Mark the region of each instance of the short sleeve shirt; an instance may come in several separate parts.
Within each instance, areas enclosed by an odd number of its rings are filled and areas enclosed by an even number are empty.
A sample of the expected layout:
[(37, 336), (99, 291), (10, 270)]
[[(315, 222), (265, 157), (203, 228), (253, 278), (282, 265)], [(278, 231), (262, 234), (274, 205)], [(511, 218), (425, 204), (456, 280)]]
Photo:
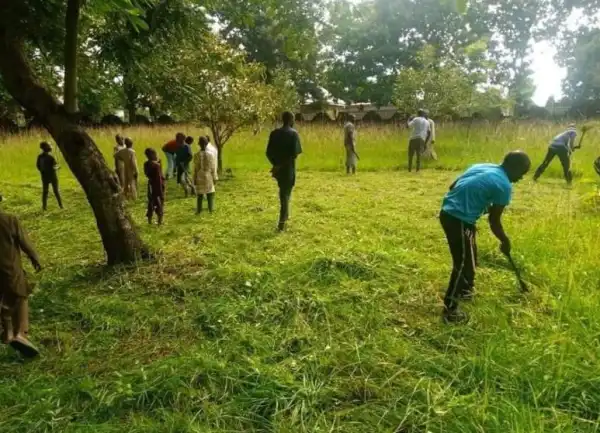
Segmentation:
[(460, 176), (452, 190), (448, 192), (444, 198), (442, 206), (443, 211), (468, 224), (475, 224), (491, 205), (506, 206), (511, 202), (512, 185), (505, 171), (499, 164), (478, 164), (469, 168), (464, 174)]
[(562, 150), (566, 149), (571, 151), (570, 143), (575, 141), (577, 134), (575, 129), (568, 129), (568, 130), (556, 136), (552, 141), (550, 147), (558, 150)]
[(425, 142), (427, 139), (428, 133), (430, 129), (430, 125), (427, 119), (423, 117), (417, 117), (413, 119), (413, 120), (409, 122), (408, 126), (413, 128), (411, 139), (418, 138), (422, 138)]

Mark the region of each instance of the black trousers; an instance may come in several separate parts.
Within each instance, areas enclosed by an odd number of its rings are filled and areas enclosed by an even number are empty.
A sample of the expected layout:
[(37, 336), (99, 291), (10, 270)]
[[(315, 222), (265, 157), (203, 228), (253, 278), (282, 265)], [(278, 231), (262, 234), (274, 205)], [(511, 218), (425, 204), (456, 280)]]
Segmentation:
[(285, 224), (289, 218), (289, 211), (291, 196), (294, 185), (289, 183), (283, 182), (279, 182), (279, 191), (280, 209), (279, 224)]
[(408, 168), (409, 172), (413, 171), (412, 170), (414, 156), (416, 155), (416, 172), (420, 171), (421, 163), (421, 155), (424, 149), (425, 145), (425, 141), (420, 137), (416, 137), (411, 139), (409, 143)]
[(149, 191), (148, 194), (148, 198), (147, 213), (146, 215), (150, 220), (153, 216), (155, 212), (158, 217), (160, 223), (161, 222), (164, 214), (164, 196), (154, 195)]
[(440, 221), (447, 239), (453, 263), (452, 271), (447, 291), (444, 300), (445, 307), (449, 311), (457, 310), (458, 302), (462, 296), (473, 293), (474, 288), (475, 272), (477, 260), (476, 235), (476, 229), (474, 225), (468, 224), (442, 211), (440, 215)]
[(545, 158), (541, 165), (537, 169), (534, 176), (534, 180), (537, 180), (544, 172), (555, 156), (558, 156), (562, 166), (563, 170), (563, 174), (566, 181), (570, 183), (572, 180), (572, 174), (570, 170), (570, 156), (568, 151), (566, 148), (562, 149), (557, 149), (549, 147)]
[[(214, 208), (214, 203), (215, 193), (209, 193), (207, 194), (206, 195), (208, 204), (208, 208), (209, 212), (213, 212)], [(197, 197), (197, 213), (201, 213), (202, 212), (203, 194), (198, 194)]]
[(58, 178), (56, 176), (48, 178), (42, 178), (42, 188), (43, 186), (42, 195), (42, 204), (43, 210), (47, 210), (47, 204), (49, 192), (49, 187), (52, 186), (52, 189), (59, 206), (62, 210), (63, 207), (59, 189)]

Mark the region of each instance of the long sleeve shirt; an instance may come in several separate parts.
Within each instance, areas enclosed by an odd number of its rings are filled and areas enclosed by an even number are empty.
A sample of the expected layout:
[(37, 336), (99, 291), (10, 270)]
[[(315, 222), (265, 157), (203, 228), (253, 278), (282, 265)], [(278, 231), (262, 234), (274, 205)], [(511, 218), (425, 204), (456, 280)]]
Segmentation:
[(290, 127), (285, 126), (271, 132), (268, 145), (266, 155), (273, 167), (273, 174), (276, 179), (281, 182), (295, 182), (295, 162), (298, 155), (302, 153), (302, 149), (299, 135), (296, 130)]

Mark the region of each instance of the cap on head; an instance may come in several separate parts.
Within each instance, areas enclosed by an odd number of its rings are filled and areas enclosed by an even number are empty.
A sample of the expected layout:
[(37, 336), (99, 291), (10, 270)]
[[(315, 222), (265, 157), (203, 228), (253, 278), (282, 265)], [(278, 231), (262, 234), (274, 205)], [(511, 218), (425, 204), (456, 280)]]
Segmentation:
[(531, 166), (531, 161), (528, 155), (524, 152), (520, 150), (512, 151), (507, 154), (504, 159), (502, 166), (506, 172), (511, 182), (517, 182), (530, 170)]
[(130, 138), (128, 137), (124, 139), (125, 146), (128, 148), (132, 148), (133, 146), (133, 140)]
[(574, 123), (570, 123), (568, 126), (569, 129), (576, 129), (576, 124)]
[(422, 109), (419, 109), (417, 113), (419, 117), (426, 117), (427, 115), (427, 114), (426, 110)]
[(282, 120), (285, 125), (290, 125), (294, 123), (294, 117), (293, 113), (289, 112), (284, 112), (282, 116)]

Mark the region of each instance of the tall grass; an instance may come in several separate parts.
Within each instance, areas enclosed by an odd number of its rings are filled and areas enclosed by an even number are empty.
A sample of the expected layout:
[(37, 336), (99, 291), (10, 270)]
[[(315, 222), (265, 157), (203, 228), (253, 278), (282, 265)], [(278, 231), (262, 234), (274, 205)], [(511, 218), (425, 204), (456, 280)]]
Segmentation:
[[(304, 146), (288, 234), (276, 235), (273, 229), (277, 214), (276, 187), (268, 175), (264, 154), (267, 132), (238, 134), (226, 147), (225, 160), (235, 176), (217, 185), (217, 213), (195, 217), (193, 200), (186, 200), (173, 182), (169, 183), (165, 227), (145, 225), (143, 201), (129, 204), (144, 238), (160, 253), (158, 261), (127, 268), (106, 269), (93, 217), (82, 193), (65, 166), (60, 174), (67, 210), (39, 211), (40, 185), (34, 166), (39, 133), (7, 139), (0, 144), (0, 191), (8, 197), (4, 209), (20, 216), (39, 250), (45, 267), (32, 298), (32, 339), (41, 346), (43, 357), (25, 364), (7, 348), (0, 348), (0, 432), (195, 432), (507, 432), (596, 432), (600, 430), (600, 319), (597, 312), (600, 301), (600, 216), (587, 199), (597, 193), (591, 162), (600, 149), (593, 131), (574, 160), (578, 177), (573, 188), (566, 187), (556, 166), (535, 185), (529, 178), (518, 184), (505, 220), (517, 260), (533, 290), (529, 295), (519, 295), (514, 278), (482, 220), (478, 237), (480, 256), (475, 303), (465, 306), (472, 318), (467, 326), (449, 327), (440, 322), (441, 298), (451, 268), (449, 255), (437, 218), (440, 200), (458, 169), (479, 161), (498, 161), (507, 150), (523, 148), (540, 162), (550, 137), (561, 130), (560, 126), (518, 124), (474, 127), (439, 125), (437, 150), (441, 158), (419, 174), (405, 173), (407, 131), (389, 127), (361, 127), (359, 133), (360, 173), (352, 178), (342, 174), (343, 157), (340, 128), (299, 125)], [(202, 130), (193, 128), (125, 129), (139, 148), (158, 147), (180, 129), (197, 136)], [(113, 131), (91, 131), (110, 162)]]

